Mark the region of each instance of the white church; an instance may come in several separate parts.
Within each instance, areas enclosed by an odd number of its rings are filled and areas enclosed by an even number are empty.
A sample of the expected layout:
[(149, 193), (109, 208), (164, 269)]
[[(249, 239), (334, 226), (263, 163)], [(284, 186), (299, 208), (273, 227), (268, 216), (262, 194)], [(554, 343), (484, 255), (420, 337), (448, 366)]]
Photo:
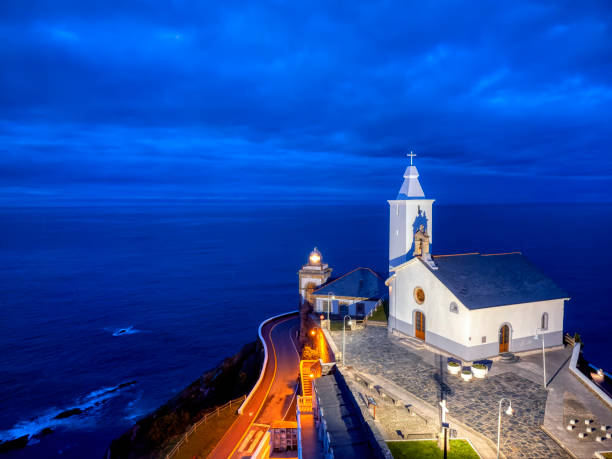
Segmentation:
[(405, 171), (403, 183), (395, 200), (390, 200), (389, 261), (390, 276), (385, 282), (389, 289), (389, 314), (388, 329), (390, 333), (410, 336), (466, 361), (485, 359), (507, 352), (519, 352), (542, 348), (542, 338), (547, 348), (561, 345), (563, 341), (564, 304), (570, 297), (543, 274), (520, 253), (484, 254), (476, 253), (449, 255), (431, 255), (433, 240), (433, 199), (427, 199), (420, 184), (418, 170), (412, 163), (411, 153), (411, 164)]

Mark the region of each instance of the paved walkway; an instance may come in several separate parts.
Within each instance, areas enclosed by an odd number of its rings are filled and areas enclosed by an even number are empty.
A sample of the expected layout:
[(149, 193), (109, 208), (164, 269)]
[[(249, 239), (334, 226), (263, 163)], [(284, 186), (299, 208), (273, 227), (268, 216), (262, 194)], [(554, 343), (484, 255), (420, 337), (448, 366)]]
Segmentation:
[[(302, 456), (306, 458), (318, 459), (324, 457), (322, 444), (317, 435), (317, 431), (313, 414), (301, 414), (301, 427), (302, 449)], [(276, 457), (271, 454), (270, 457)]]
[[(437, 420), (437, 415), (429, 417), (419, 413), (409, 411), (404, 404), (397, 405), (388, 397), (383, 397), (376, 388), (370, 388), (364, 383), (359, 384), (352, 371), (344, 371), (343, 375), (348, 376), (346, 380), (356, 400), (364, 406), (368, 406), (367, 396), (371, 398), (377, 403), (375, 415), (380, 431), (386, 441), (413, 439), (434, 439), (439, 430), (439, 424)], [(357, 376), (367, 377), (372, 383), (383, 386), (371, 375), (357, 374)], [(374, 414), (371, 407), (369, 413)]]
[[(397, 337), (388, 337), (386, 328), (370, 327), (363, 330), (347, 333), (346, 346), (347, 364), (359, 371), (379, 376), (390, 381), (436, 408), (442, 395), (446, 398), (450, 414), (495, 443), (497, 438), (498, 402), (501, 397), (511, 398), (514, 411), (512, 418), (503, 414), (501, 450), (507, 457), (544, 458), (562, 458), (570, 456), (540, 428), (544, 418), (547, 396), (547, 391), (542, 388), (541, 375), (538, 383), (537, 361), (526, 361), (527, 366), (520, 368), (521, 363), (505, 364), (507, 368), (504, 372), (501, 364), (494, 363), (492, 373), (485, 379), (465, 382), (458, 377), (450, 375), (446, 369), (446, 358), (427, 350), (414, 350), (401, 343)], [(341, 345), (342, 332), (331, 332), (333, 339)]]
[[(571, 356), (571, 347), (565, 353), (547, 354), (547, 368), (560, 368), (559, 372), (551, 379), (549, 375), (549, 385), (550, 389), (546, 407), (546, 412), (543, 427), (554, 436), (578, 458), (591, 458), (596, 451), (612, 450), (612, 439), (606, 439), (600, 443), (595, 441), (596, 436), (606, 437), (606, 433), (612, 432), (612, 410), (597, 397), (573, 375), (569, 371), (569, 360)], [(588, 419), (593, 420), (592, 426), (597, 430), (589, 434), (583, 439), (579, 439), (578, 433), (582, 432), (586, 433), (587, 425), (583, 422)], [(571, 432), (566, 429), (570, 419), (575, 419), (580, 422)], [(532, 360), (536, 355), (527, 358), (524, 360)], [(605, 432), (600, 429), (602, 425), (606, 428)]]
[[(426, 421), (426, 425), (430, 425), (435, 426), (435, 431), (439, 430), (440, 424), (440, 411), (438, 406), (434, 407), (396, 384), (380, 376), (358, 372), (359, 377), (366, 377), (375, 384), (384, 387), (384, 391), (407, 405), (415, 413), (415, 417)], [(479, 433), (458, 421), (455, 416), (447, 415), (447, 420), (457, 433), (457, 438), (465, 438), (469, 439), (483, 458), (496, 458), (496, 444)], [(357, 399), (362, 385), (355, 382), (352, 385), (352, 389)], [(350, 374), (355, 373), (354, 369), (345, 369), (344, 372)], [(407, 431), (408, 437), (411, 438), (413, 432)], [(384, 426), (378, 429), (384, 433)], [(410, 424), (406, 424), (404, 428), (411, 427)]]

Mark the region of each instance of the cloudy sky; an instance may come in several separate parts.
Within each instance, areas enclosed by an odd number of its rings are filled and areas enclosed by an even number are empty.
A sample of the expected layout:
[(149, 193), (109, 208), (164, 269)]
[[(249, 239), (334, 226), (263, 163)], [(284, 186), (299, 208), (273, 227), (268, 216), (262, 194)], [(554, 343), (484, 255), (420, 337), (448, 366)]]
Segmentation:
[(441, 202), (610, 201), (612, 186), (612, 7), (609, 2), (481, 2), (435, 1), (413, 2), (302, 2), (108, 1), (100, 2), (2, 0), (0, 6), (0, 197), (4, 202), (28, 200), (173, 197), (194, 199), (392, 200), (400, 187), (409, 149), (415, 151), (425, 193)]

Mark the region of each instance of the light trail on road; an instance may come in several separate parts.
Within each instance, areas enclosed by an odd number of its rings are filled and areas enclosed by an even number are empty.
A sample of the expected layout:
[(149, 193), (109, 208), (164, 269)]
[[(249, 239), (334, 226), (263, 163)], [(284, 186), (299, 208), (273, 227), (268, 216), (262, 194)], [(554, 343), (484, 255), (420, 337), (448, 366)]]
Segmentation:
[(291, 407), (295, 405), (296, 392), (293, 387), (297, 382), (299, 371), (299, 356), (293, 335), (299, 327), (299, 316), (295, 315), (277, 319), (265, 324), (262, 328), (262, 336), (268, 351), (268, 359), (262, 380), (243, 410), (243, 414), (237, 418), (210, 454), (209, 458), (224, 458), (233, 457), (254, 423), (261, 425), (267, 425), (276, 420), (283, 420), (291, 414)]

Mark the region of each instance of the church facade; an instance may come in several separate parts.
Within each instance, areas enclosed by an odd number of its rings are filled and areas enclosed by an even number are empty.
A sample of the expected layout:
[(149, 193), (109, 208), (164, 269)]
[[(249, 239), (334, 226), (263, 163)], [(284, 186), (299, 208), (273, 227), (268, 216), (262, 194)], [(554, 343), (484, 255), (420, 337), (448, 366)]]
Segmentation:
[(404, 182), (396, 199), (388, 201), (390, 206), (389, 260), (390, 277), (385, 282), (389, 289), (389, 332), (413, 337), (463, 360), (471, 361), (489, 358), (505, 352), (521, 352), (541, 348), (543, 338), (546, 348), (563, 344), (563, 322), (565, 301), (569, 300), (568, 295), (519, 253), (487, 254), (475, 253), (431, 256), (432, 238), (432, 199), (426, 199), (420, 184), (416, 167), (411, 164), (404, 175)]

